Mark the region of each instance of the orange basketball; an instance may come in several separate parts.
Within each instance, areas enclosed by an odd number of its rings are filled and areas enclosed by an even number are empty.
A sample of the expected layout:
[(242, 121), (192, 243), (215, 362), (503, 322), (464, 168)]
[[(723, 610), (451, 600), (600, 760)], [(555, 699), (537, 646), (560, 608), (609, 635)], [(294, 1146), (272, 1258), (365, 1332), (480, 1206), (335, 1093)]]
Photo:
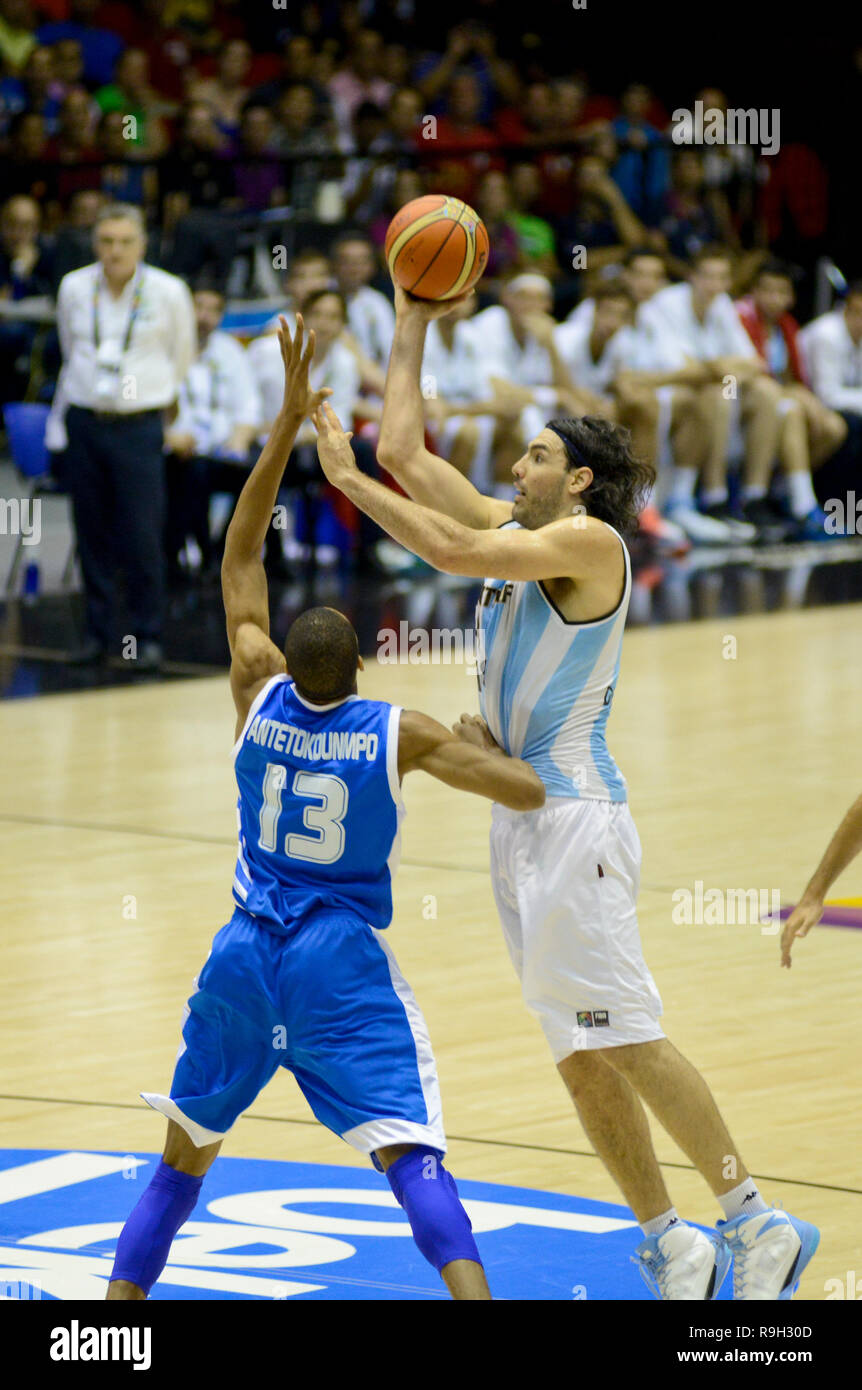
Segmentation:
[(488, 261), (489, 241), (485, 225), (473, 209), (457, 198), (439, 194), (432, 194), (415, 199), (403, 206), (390, 222), (385, 241), (385, 253), (392, 276), (402, 288), (420, 298), (431, 300), (446, 300), (469, 290), (483, 274)]

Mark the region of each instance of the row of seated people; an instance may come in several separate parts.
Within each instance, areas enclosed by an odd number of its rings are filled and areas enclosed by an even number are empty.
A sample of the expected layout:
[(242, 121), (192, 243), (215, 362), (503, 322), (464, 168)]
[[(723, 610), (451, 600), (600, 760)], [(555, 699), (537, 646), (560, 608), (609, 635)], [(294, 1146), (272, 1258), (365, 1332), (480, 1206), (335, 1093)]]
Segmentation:
[[(682, 552), (692, 543), (716, 545), (793, 540), (827, 540), (842, 531), (830, 524), (830, 501), (862, 480), (862, 286), (851, 286), (845, 302), (800, 330), (792, 315), (793, 271), (777, 261), (762, 264), (748, 295), (734, 303), (728, 293), (732, 265), (727, 251), (715, 246), (700, 255), (688, 280), (668, 285), (664, 261), (650, 249), (632, 252), (621, 275), (597, 287), (562, 323), (552, 317), (552, 286), (540, 274), (517, 275), (505, 284), (498, 302), (476, 312), (475, 296), (429, 326), (422, 380), (429, 442), (482, 488), (509, 495), (511, 465), (547, 418), (555, 414), (591, 415), (616, 421), (630, 428), (637, 451), (658, 463), (657, 491), (641, 517), (642, 529), (667, 550)], [(202, 287), (195, 295), (199, 352), (182, 392), (178, 417), (168, 435), (174, 481), (184, 477), (185, 504), (176, 507), (175, 555), (189, 533), (207, 559), (214, 551), (206, 507), (213, 491), (238, 491), (249, 457), (265, 438), (281, 399), (281, 366), (273, 324), (246, 348), (217, 327), (225, 304), (220, 292)], [(329, 260), (316, 250), (299, 254), (286, 274), (284, 311), (288, 319), (298, 307), (318, 337), (312, 383), (330, 388), (336, 414), (353, 429), (360, 465), (371, 471), (394, 316), (390, 299), (368, 283), (374, 268), (370, 249), (358, 235), (340, 245), (337, 277)], [(286, 481), (310, 496), (316, 474), (313, 429), (301, 435)]]

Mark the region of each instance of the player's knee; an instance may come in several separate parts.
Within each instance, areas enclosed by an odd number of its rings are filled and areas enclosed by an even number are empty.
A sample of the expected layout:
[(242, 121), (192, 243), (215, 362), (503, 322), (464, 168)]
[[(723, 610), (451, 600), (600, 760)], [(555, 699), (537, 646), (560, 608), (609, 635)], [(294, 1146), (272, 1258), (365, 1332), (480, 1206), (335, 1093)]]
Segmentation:
[(417, 1147), (398, 1159), (387, 1169), (386, 1176), (396, 1198), (408, 1217), (415, 1241), (421, 1253), (438, 1272), (454, 1260), (469, 1260), (481, 1264), (470, 1221), (460, 1201), (454, 1179), (444, 1166), (439, 1151)]
[(826, 443), (833, 448), (837, 448), (846, 439), (848, 432), (848, 426), (846, 421), (838, 412), (827, 412), (822, 421), (822, 436)]
[(746, 384), (742, 391), (743, 403), (753, 409), (775, 409), (781, 398), (781, 388), (774, 380), (765, 376), (757, 376)]

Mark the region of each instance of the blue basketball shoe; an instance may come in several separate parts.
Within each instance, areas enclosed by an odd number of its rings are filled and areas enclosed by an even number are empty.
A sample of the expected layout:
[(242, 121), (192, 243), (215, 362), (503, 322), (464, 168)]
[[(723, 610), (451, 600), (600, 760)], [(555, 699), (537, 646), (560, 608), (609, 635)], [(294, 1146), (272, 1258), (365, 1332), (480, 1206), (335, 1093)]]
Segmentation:
[(643, 1279), (656, 1297), (663, 1301), (710, 1300), (716, 1297), (731, 1262), (731, 1256), (723, 1242), (682, 1221), (672, 1224), (663, 1234), (647, 1236), (631, 1258), (639, 1266)]
[(770, 1209), (766, 1212), (748, 1216), (743, 1214), (730, 1221), (716, 1223), (720, 1238), (734, 1261), (734, 1301), (790, 1300), (798, 1287), (800, 1276), (818, 1248), (820, 1234), (817, 1228), (780, 1210)]

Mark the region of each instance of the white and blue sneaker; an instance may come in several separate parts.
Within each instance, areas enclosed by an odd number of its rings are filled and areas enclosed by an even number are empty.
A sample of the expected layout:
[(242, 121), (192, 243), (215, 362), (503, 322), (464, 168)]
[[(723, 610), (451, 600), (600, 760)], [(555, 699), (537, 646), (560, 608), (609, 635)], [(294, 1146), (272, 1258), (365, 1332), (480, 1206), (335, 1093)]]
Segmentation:
[(820, 1234), (816, 1227), (782, 1211), (772, 1208), (765, 1212), (747, 1216), (743, 1214), (730, 1221), (716, 1223), (719, 1236), (734, 1260), (734, 1301), (761, 1301), (790, 1300), (798, 1288), (800, 1276), (819, 1246)]
[(715, 1299), (730, 1265), (731, 1256), (724, 1244), (685, 1222), (676, 1222), (663, 1233), (646, 1237), (631, 1258), (638, 1265), (645, 1282), (658, 1299), (665, 1301), (701, 1301)]

